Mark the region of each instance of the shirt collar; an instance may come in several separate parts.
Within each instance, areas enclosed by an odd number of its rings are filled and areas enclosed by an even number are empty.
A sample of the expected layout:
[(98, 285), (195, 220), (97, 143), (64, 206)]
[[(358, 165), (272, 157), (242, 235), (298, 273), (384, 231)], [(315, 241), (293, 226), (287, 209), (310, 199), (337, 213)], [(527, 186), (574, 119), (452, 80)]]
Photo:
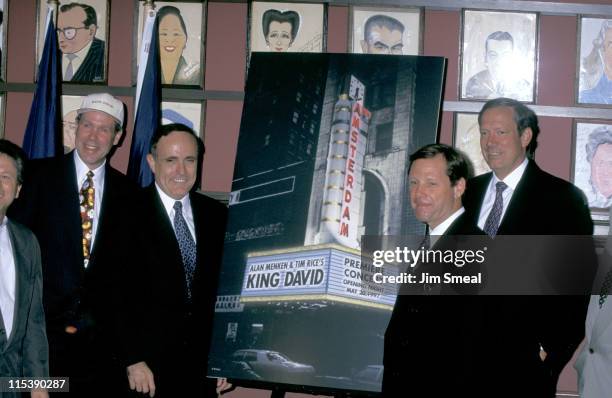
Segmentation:
[[(177, 200), (173, 198), (166, 194), (156, 182), (155, 185), (157, 191), (167, 213), (171, 220), (173, 219), (174, 211), (174, 205)], [(190, 211), (191, 209), (189, 194), (187, 194), (179, 200), (182, 204), (183, 209), (183, 213)]]
[(444, 221), (436, 227), (430, 230), (430, 235), (444, 235), (444, 234), (449, 227), (459, 216), (465, 212), (465, 211), (464, 207), (461, 207)]
[[(89, 168), (83, 161), (78, 154), (78, 152), (75, 148), (74, 152), (74, 159), (76, 170), (77, 180), (79, 183), (79, 188), (82, 183), (87, 178), (87, 174), (90, 170)], [(103, 181), (105, 174), (105, 170), (106, 158), (101, 165), (95, 169), (90, 171), (94, 172), (94, 183), (98, 183)], [(99, 186), (101, 184), (95, 184)]]
[[(80, 50), (72, 54), (76, 56), (77, 59), (84, 59), (86, 56), (93, 42), (93, 39), (87, 43), (87, 45)], [(64, 57), (67, 58), (67, 55), (69, 54), (63, 54)]]
[(521, 164), (514, 170), (502, 180), (497, 177), (493, 171), (492, 187), (494, 187), (497, 182), (502, 181), (513, 191), (515, 190), (523, 175), (526, 169), (528, 161), (526, 157)]

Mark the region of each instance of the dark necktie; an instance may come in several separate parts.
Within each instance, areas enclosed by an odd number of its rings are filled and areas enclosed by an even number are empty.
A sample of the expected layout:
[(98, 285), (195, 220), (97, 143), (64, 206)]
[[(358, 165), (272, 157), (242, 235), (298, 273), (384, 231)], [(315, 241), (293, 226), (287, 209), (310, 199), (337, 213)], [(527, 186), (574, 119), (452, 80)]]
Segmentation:
[(187, 224), (182, 214), (182, 204), (180, 201), (176, 201), (173, 207), (175, 211), (174, 224), (175, 233), (181, 254), (185, 273), (188, 299), (191, 299), (191, 284), (195, 270), (196, 262), (196, 244), (190, 232)]
[(602, 308), (605, 302), (612, 287), (612, 270), (609, 270), (606, 275), (603, 282), (602, 287), (600, 291), (599, 304), (600, 308)]
[(504, 182), (500, 181), (496, 183), (496, 194), (493, 206), (486, 220), (484, 227), (484, 232), (488, 234), (491, 237), (495, 237), (497, 233), (499, 226), (503, 209), (503, 191), (508, 187)]
[(426, 250), (430, 249), (431, 245), (431, 241), (429, 231), (427, 231), (427, 232), (420, 244), (418, 248), (422, 248)]
[(95, 216), (94, 207), (95, 192), (93, 178), (94, 174), (91, 170), (87, 172), (87, 177), (83, 184), (79, 193), (80, 205), (80, 212), (82, 224), (82, 240), (84, 263), (84, 267), (87, 268), (90, 257), (92, 242), (93, 224), (94, 214)]

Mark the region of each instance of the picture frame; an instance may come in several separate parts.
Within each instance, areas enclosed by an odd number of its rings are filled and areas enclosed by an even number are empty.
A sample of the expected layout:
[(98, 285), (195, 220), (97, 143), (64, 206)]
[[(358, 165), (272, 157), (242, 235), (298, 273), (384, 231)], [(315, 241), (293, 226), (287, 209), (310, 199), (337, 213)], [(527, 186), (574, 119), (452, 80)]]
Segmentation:
[[(162, 85), (166, 87), (204, 87), (205, 52), (207, 2), (184, 1), (180, 2), (156, 1), (155, 6), (160, 17), (159, 26), (159, 38)], [(140, 0), (136, 2), (135, 22), (133, 26), (137, 26), (134, 37), (133, 54), (133, 81), (136, 85), (139, 58), (139, 50), (142, 39), (144, 1)]]
[[(59, 3), (56, 29), (58, 33), (58, 44), (61, 54), (62, 78), (65, 83), (90, 84), (105, 84), (108, 78), (107, 76), (109, 25), (110, 6), (108, 0), (80, 0), (76, 2), (61, 0)], [(37, 65), (41, 57), (44, 45), (47, 4), (45, 0), (38, 0), (37, 15), (37, 36), (36, 55)], [(62, 6), (67, 6), (72, 3), (76, 5), (62, 11)]]
[(63, 130), (62, 138), (64, 153), (67, 153), (71, 151), (75, 148), (75, 136), (77, 124), (76, 121), (77, 113), (77, 109), (79, 109), (85, 96), (69, 95), (61, 95), (62, 132)]
[(608, 212), (612, 204), (612, 121), (574, 120), (572, 142), (572, 168), (571, 179), (574, 184), (583, 191), (586, 196), (592, 212)]
[(454, 122), (452, 146), (460, 151), (467, 156), (472, 166), (473, 176), (477, 176), (491, 171), (482, 154), (480, 143), (480, 133), (477, 113), (462, 113), (458, 112), (454, 114)]
[(7, 36), (8, 28), (7, 30), (8, 14), (8, 4), (7, 0), (0, 0), (0, 81), (6, 81), (6, 60)]
[(607, 63), (612, 69), (612, 17), (596, 16), (584, 16), (580, 15), (577, 31), (578, 38), (576, 83), (575, 87), (576, 103), (581, 105), (600, 106), (608, 107), (612, 105), (612, 91), (610, 84), (612, 77), (605, 73)]
[(536, 72), (536, 58), (538, 23), (538, 13), (471, 10), (467, 9), (462, 11), (461, 59), (460, 100), (487, 100), (503, 96), (529, 103), (535, 102)]
[(5, 110), (6, 106), (6, 92), (2, 92), (1, 94), (0, 92), (0, 138), (4, 138), (6, 134), (5, 133), (5, 122), (6, 122), (5, 118), (6, 114)]
[[(412, 7), (408, 8), (390, 7), (365, 7), (351, 6), (349, 10), (349, 19), (350, 23), (348, 48), (350, 53), (365, 54), (418, 55), (422, 53), (422, 34), (424, 13), (421, 8)], [(377, 40), (366, 39), (365, 29), (374, 33)]]
[(204, 140), (204, 125), (205, 103), (201, 101), (189, 101), (167, 100), (161, 102), (162, 120), (162, 125), (173, 123), (182, 123), (193, 129), (200, 138)]
[[(250, 3), (248, 19), (247, 55), (254, 51), (267, 52), (275, 51), (280, 52), (309, 52), (318, 53), (326, 51), (327, 9), (326, 4), (308, 3), (292, 3), (254, 1)], [(276, 30), (270, 28), (276, 26)]]

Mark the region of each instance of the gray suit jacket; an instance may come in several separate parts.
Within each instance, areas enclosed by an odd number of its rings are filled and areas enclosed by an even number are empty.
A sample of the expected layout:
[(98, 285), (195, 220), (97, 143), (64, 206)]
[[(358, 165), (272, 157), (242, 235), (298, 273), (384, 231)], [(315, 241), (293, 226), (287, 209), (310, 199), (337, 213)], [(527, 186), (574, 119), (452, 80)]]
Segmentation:
[[(9, 235), (13, 249), (16, 272), (15, 310), (12, 331), (10, 336), (6, 336), (4, 321), (0, 315), (0, 377), (48, 377), (48, 347), (45, 328), (45, 321), (42, 303), (42, 275), (40, 251), (38, 243), (32, 232), (23, 226), (9, 219), (8, 224)], [(15, 397), (20, 395), (0, 392), (0, 398)]]
[[(595, 398), (607, 396), (612, 392), (612, 349), (612, 297), (611, 295), (600, 310), (599, 305), (599, 295), (593, 294), (590, 299), (585, 328), (585, 342), (574, 366), (578, 373), (578, 390), (582, 398)], [(610, 229), (606, 247), (601, 256), (603, 272), (608, 272), (606, 266), (612, 266), (612, 207), (610, 213)]]

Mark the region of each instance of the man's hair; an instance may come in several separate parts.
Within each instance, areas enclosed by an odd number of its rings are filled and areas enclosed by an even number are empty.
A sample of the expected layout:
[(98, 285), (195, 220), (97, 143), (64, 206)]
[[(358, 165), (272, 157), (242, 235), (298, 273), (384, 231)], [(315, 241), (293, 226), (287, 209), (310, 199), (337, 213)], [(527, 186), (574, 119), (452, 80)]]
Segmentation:
[(175, 131), (179, 132), (183, 132), (193, 136), (196, 141), (199, 160), (203, 156), (205, 149), (204, 145), (202, 141), (197, 135), (194, 130), (187, 126), (183, 124), (179, 123), (171, 123), (173, 124), (162, 125), (157, 128), (151, 139), (149, 153), (156, 157), (156, 150), (158, 142), (161, 138), (170, 134)]
[[(120, 123), (118, 123), (113, 117), (114, 123), (114, 128), (116, 133), (120, 131), (122, 131), (123, 127)], [(75, 121), (77, 125), (80, 123), (82, 116), (89, 112), (84, 112), (86, 113), (77, 114), (76, 118), (75, 116)], [(107, 114), (106, 113), (101, 111), (96, 111), (99, 112), (103, 113)], [(96, 110), (91, 110), (94, 111)]]
[(487, 110), (500, 107), (508, 107), (512, 109), (515, 123), (520, 136), (526, 128), (531, 128), (532, 132), (532, 137), (530, 142), (526, 149), (527, 156), (532, 159), (534, 158), (536, 147), (537, 149), (537, 140), (540, 130), (538, 123), (538, 119), (535, 113), (529, 107), (518, 101), (513, 99), (502, 97), (492, 99), (485, 103), (478, 115), (478, 122), (480, 127), (482, 120), (482, 116)]
[(23, 173), (26, 157), (25, 152), (17, 145), (8, 140), (4, 139), (0, 139), (0, 154), (4, 154), (14, 160), (17, 172), (17, 182), (20, 186), (23, 182)]
[(496, 31), (487, 36), (487, 37), (485, 41), (485, 54), (488, 53), (488, 44), (490, 40), (503, 41), (510, 41), (514, 47), (514, 43), (512, 35), (508, 32), (504, 31)]
[(265, 11), (262, 17), (262, 27), (264, 35), (266, 41), (269, 33), (269, 29), (271, 22), (275, 21), (279, 23), (291, 23), (291, 38), (290, 42), (292, 44), (298, 33), (300, 25), (300, 17), (298, 13), (294, 11), (289, 10), (285, 11), (281, 11), (274, 9), (269, 9)]
[(173, 6), (164, 6), (159, 9), (157, 13), (159, 23), (165, 16), (170, 15), (175, 15), (179, 20), (182, 29), (184, 34), (185, 34), (186, 39), (188, 38), (188, 34), (184, 20), (178, 8)]
[(600, 126), (592, 131), (589, 135), (587, 144), (585, 146), (587, 158), (588, 162), (590, 163), (598, 147), (603, 144), (612, 144), (612, 130), (607, 126)]
[(372, 16), (365, 21), (364, 32), (364, 41), (368, 42), (370, 33), (374, 26), (383, 27), (387, 28), (390, 31), (399, 30), (403, 34), (405, 29), (404, 25), (398, 20), (392, 17), (386, 15), (378, 14)]
[(60, 6), (60, 12), (66, 12), (76, 7), (81, 7), (87, 16), (83, 22), (85, 27), (89, 27), (89, 26), (93, 25), (97, 26), (97, 15), (95, 10), (92, 6), (85, 4), (74, 2)]
[(427, 159), (432, 158), (440, 154), (445, 158), (447, 165), (446, 173), (450, 180), (452, 186), (455, 186), (458, 181), (462, 178), (467, 180), (469, 176), (469, 164), (467, 159), (464, 154), (449, 146), (444, 144), (429, 144), (419, 149), (410, 156), (409, 159), (411, 163), (408, 170), (408, 174), (413, 163), (419, 159)]

